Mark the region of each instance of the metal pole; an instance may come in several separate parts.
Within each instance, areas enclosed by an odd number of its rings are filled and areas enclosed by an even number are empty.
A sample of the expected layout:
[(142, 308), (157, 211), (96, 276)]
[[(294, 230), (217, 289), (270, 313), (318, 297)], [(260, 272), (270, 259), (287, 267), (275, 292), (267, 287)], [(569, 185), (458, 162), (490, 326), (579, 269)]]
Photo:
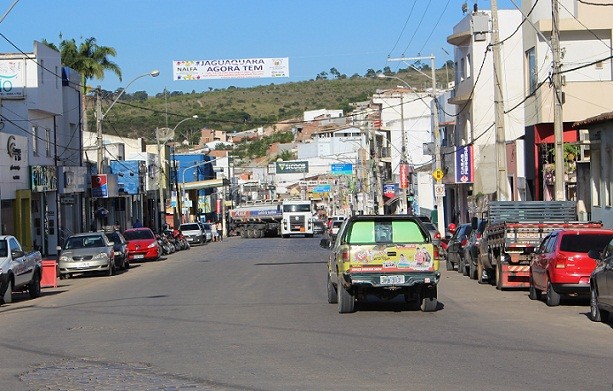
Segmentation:
[(554, 186), (555, 196), (555, 200), (563, 202), (566, 198), (565, 192), (564, 169), (564, 149), (563, 118), (562, 103), (563, 95), (561, 89), (561, 77), (560, 73), (561, 67), (559, 29), (559, 7), (558, 0), (552, 0), (552, 30), (551, 43), (553, 51), (553, 72), (554, 106), (554, 121), (555, 163), (555, 182)]
[(161, 152), (161, 148), (160, 141), (158, 135), (158, 129), (156, 129), (156, 136), (158, 156), (159, 171), (158, 172), (158, 180), (159, 210), (157, 219), (158, 221), (156, 225), (161, 232), (165, 222), (165, 210), (164, 189), (163, 185), (165, 181), (164, 175), (163, 162)]
[[(435, 58), (433, 54), (431, 57), (431, 69), (433, 109), (432, 111), (435, 153), (435, 169), (439, 171), (442, 167), (442, 159), (440, 138), (439, 129), (439, 113), (436, 92)], [(445, 218), (443, 198), (442, 196), (435, 196), (437, 208), (437, 227), (442, 237), (445, 237)], [(442, 179), (437, 179), (436, 181), (437, 185), (442, 186)]]
[(182, 195), (179, 191), (178, 178), (178, 170), (176, 158), (176, 145), (173, 145), (172, 150), (172, 154), (174, 177), (174, 181), (177, 203), (178, 214), (174, 216), (178, 216), (178, 222), (175, 217), (175, 229), (183, 222), (182, 209)]
[(96, 90), (96, 120), (97, 142), (97, 174), (103, 174), (103, 144), (102, 125), (102, 121), (103, 117), (101, 103), (101, 91), (99, 85)]
[[(408, 163), (406, 152), (406, 136), (405, 132), (404, 109), (404, 93), (401, 93), (400, 97), (401, 107), (400, 105), (401, 115), (401, 140), (402, 144), (401, 149), (401, 164), (407, 164), (408, 168)], [(401, 207), (401, 214), (408, 214), (408, 177), (406, 178), (399, 178), (399, 183), (404, 183), (405, 185), (402, 189), (402, 202), (400, 203)], [(403, 174), (408, 176), (408, 169)], [(403, 171), (399, 169), (399, 174)]]

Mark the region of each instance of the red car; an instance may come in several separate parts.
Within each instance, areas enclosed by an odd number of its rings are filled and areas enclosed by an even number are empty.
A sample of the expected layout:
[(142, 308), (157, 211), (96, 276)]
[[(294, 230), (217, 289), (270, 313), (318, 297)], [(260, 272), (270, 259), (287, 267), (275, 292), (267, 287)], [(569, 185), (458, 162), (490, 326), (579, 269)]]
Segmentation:
[(152, 230), (149, 228), (142, 227), (144, 228), (134, 228), (126, 230), (123, 235), (128, 243), (129, 257), (129, 261), (156, 260), (160, 259), (161, 252), (156, 238)]
[(613, 239), (613, 230), (607, 229), (563, 229), (554, 231), (544, 238), (541, 244), (532, 257), (530, 268), (530, 299), (535, 300), (540, 299), (542, 292), (546, 293), (546, 305), (551, 306), (557, 306), (560, 302), (561, 295), (589, 295), (590, 289), (590, 276), (596, 265), (596, 261), (588, 256), (588, 250), (595, 249), (600, 251)]

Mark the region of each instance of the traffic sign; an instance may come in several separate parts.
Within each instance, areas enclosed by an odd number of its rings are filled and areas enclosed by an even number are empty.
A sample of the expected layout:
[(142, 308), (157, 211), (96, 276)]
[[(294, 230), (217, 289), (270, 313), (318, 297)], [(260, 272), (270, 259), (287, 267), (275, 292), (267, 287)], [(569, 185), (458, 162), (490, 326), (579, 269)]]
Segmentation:
[(442, 180), (444, 176), (444, 174), (442, 170), (440, 169), (436, 169), (432, 174), (435, 180), (436, 179), (438, 181)]
[(445, 185), (441, 184), (435, 184), (434, 187), (434, 192), (436, 197), (444, 197), (445, 195)]

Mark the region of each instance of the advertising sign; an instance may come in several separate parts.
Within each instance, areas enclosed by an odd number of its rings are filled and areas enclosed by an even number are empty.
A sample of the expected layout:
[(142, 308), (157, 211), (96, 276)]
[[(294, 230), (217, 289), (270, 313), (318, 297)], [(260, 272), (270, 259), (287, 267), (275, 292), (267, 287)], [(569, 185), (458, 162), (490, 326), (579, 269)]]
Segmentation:
[(57, 167), (53, 166), (31, 166), (31, 186), (32, 192), (37, 192), (56, 191), (58, 182), (57, 175)]
[(331, 164), (331, 173), (334, 175), (352, 175), (353, 173), (353, 164), (349, 163), (333, 163), (335, 164)]
[(399, 176), (400, 188), (403, 189), (407, 189), (408, 187), (408, 176), (409, 172), (407, 163), (401, 163), (399, 166)]
[(389, 199), (393, 198), (397, 195), (399, 187), (397, 183), (391, 183), (389, 184), (384, 184), (383, 187), (383, 196)]
[(217, 79), (269, 78), (289, 77), (289, 58), (259, 58), (237, 59), (200, 60), (192, 61), (173, 61), (173, 80), (194, 80)]
[(25, 60), (21, 59), (8, 59), (6, 60), (0, 60), (0, 98), (6, 99), (15, 98), (23, 98), (25, 93)]
[(455, 159), (456, 167), (455, 171), (456, 175), (456, 183), (474, 183), (474, 171), (473, 148), (472, 144), (471, 145), (463, 146), (457, 148), (455, 154)]
[(287, 174), (304, 173), (308, 173), (308, 161), (285, 161), (281, 162), (275, 162), (275, 170), (276, 174)]
[(109, 196), (108, 183), (107, 174), (101, 174), (99, 175), (92, 175), (91, 179), (92, 187), (92, 197), (105, 198)]

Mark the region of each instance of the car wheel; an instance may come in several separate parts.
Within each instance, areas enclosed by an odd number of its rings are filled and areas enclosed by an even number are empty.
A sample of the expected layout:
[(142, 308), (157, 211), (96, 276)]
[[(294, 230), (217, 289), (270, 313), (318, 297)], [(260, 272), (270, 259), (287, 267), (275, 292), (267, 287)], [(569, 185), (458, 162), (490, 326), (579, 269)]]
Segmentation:
[(123, 270), (128, 270), (130, 268), (130, 264), (128, 259), (126, 258), (124, 261)]
[(468, 263), (465, 257), (464, 258), (461, 263), (462, 267), (462, 269), (461, 271), (463, 276), (468, 276), (469, 274), (469, 268)]
[(12, 301), (12, 295), (13, 289), (12, 282), (9, 280), (6, 292), (4, 293), (3, 298), (4, 303), (11, 303)]
[(110, 265), (109, 263), (109, 268), (107, 272), (108, 277), (109, 276), (113, 276), (115, 273), (115, 265), (114, 261), (111, 261)]
[(486, 284), (487, 282), (485, 277), (484, 279), (484, 273), (485, 271), (482, 263), (478, 261), (477, 264), (477, 282), (480, 284)]
[(560, 294), (556, 292), (555, 291), (550, 281), (548, 281), (547, 285), (546, 300), (546, 304), (549, 306), (558, 306), (560, 303)]
[(478, 278), (477, 272), (477, 268), (473, 261), (472, 256), (469, 260), (469, 278), (472, 280), (477, 280)]
[(332, 282), (329, 274), (328, 273), (327, 281), (327, 285), (328, 303), (332, 304), (336, 304), (338, 301), (338, 295), (337, 290), (334, 286)]
[(601, 310), (598, 305), (598, 295), (595, 287), (591, 287), (590, 298), (590, 319), (595, 322), (607, 322), (609, 317), (609, 311)]
[(41, 282), (39, 273), (35, 273), (29, 285), (28, 290), (30, 298), (34, 299), (35, 298), (39, 297), (41, 294)]
[(529, 298), (532, 300), (540, 300), (541, 298), (541, 293), (540, 291), (536, 289), (532, 276), (530, 276), (529, 281)]
[(337, 287), (338, 313), (349, 313), (354, 312), (354, 308), (355, 304), (354, 296), (352, 295), (345, 289), (339, 284)]
[(446, 261), (446, 270), (448, 271), (452, 271), (453, 269), (453, 264), (449, 259), (447, 256)]

